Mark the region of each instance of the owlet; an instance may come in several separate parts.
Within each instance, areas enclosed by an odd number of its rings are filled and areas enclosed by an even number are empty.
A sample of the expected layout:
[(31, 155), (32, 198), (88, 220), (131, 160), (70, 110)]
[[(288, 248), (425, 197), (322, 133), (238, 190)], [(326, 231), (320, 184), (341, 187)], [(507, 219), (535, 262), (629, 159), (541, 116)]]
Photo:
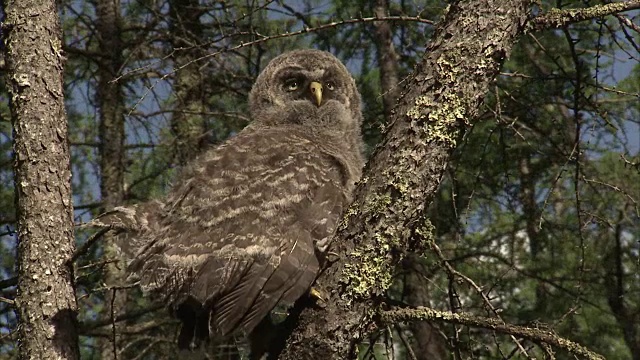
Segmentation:
[(344, 65), (330, 53), (314, 50), (300, 50), (286, 53), (273, 59), (258, 77), (248, 98), (253, 123), (220, 146), (205, 153), (184, 169), (166, 199), (131, 208), (118, 208), (113, 214), (102, 217), (99, 222), (136, 230), (130, 244), (134, 257), (128, 269), (139, 278), (142, 288), (147, 291), (159, 291), (165, 295), (171, 310), (183, 322), (178, 345), (183, 348), (211, 336), (227, 335), (240, 329), (249, 334), (278, 303), (293, 303), (309, 289), (319, 270), (319, 260), (334, 232), (344, 209), (349, 205), (355, 182), (359, 180), (363, 165), (361, 127), (362, 119), (360, 97), (353, 79)]

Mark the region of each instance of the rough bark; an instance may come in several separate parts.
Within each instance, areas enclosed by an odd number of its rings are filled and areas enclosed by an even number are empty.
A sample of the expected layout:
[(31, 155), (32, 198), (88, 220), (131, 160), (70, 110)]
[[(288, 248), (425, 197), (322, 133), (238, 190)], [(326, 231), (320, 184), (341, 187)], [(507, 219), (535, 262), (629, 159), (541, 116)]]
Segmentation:
[(174, 50), (173, 58), (176, 71), (174, 89), (176, 100), (171, 125), (176, 141), (175, 153), (178, 164), (184, 165), (198, 154), (206, 142), (204, 136), (206, 131), (204, 117), (205, 106), (204, 80), (198, 64), (195, 60), (205, 55), (198, 42), (202, 37), (202, 25), (199, 18), (201, 14), (198, 0), (170, 0), (170, 6), (172, 42)]
[[(125, 130), (125, 125), (122, 84), (114, 81), (123, 63), (123, 46), (121, 38), (120, 5), (120, 0), (99, 0), (95, 3), (96, 17), (96, 28), (101, 58), (98, 69), (98, 84), (96, 94), (96, 102), (99, 108), (100, 123), (99, 128), (100, 145), (99, 149), (101, 178), (100, 183), (100, 189), (102, 203), (101, 212), (109, 211), (124, 201), (124, 186), (125, 152), (124, 148)], [(116, 261), (105, 265), (105, 284), (110, 285), (116, 285), (121, 283), (125, 277), (124, 266), (117, 242), (117, 235), (110, 233), (105, 235), (103, 243), (104, 257)], [(110, 338), (100, 339), (101, 358), (106, 359), (117, 359), (118, 347), (118, 327), (114, 323)], [(126, 292), (107, 291), (105, 295), (105, 307), (114, 318), (122, 311), (126, 303)]]
[(74, 250), (73, 215), (70, 184), (70, 161), (63, 93), (62, 75), (64, 58), (61, 52), (61, 31), (55, 0), (4, 0), (6, 19), (4, 24), (8, 82), (14, 131), (14, 157), (18, 239), (18, 292), (15, 302), (19, 319), (18, 334), (18, 350), (21, 359), (79, 359), (79, 354), (76, 327), (77, 306), (74, 289), (72, 268), (67, 262)]
[(472, 125), (478, 115), (480, 105), (517, 38), (522, 34), (531, 2), (524, 0), (508, 2), (496, 0), (478, 0), (452, 3), (438, 26), (422, 60), (416, 69), (400, 102), (384, 140), (371, 159), (362, 182), (356, 192), (354, 204), (347, 213), (344, 226), (340, 228), (331, 249), (339, 256), (318, 278), (316, 285), (327, 297), (326, 307), (322, 308), (309, 308), (302, 313), (299, 326), (290, 339), (281, 359), (344, 359), (355, 358), (355, 343), (376, 327), (376, 311), (393, 280), (393, 273), (404, 253), (419, 245), (419, 239), (430, 234), (430, 227), (425, 225), (424, 210), (431, 200), (440, 182), (451, 153), (466, 129)]
[[(398, 57), (393, 42), (392, 22), (384, 21), (374, 23), (374, 36), (380, 73), (380, 80), (385, 118), (387, 122), (391, 121), (392, 111), (400, 94), (398, 67)], [(408, 327), (413, 337), (410, 345), (417, 360), (433, 360), (444, 359), (446, 345), (442, 337), (438, 336), (437, 329), (427, 322), (411, 322)], [(409, 273), (406, 279), (405, 287), (406, 301), (410, 306), (427, 306), (429, 302), (429, 292), (428, 285), (421, 275), (414, 261), (403, 261), (404, 267), (403, 271)], [(389, 15), (388, 0), (375, 0), (374, 15), (381, 18)]]

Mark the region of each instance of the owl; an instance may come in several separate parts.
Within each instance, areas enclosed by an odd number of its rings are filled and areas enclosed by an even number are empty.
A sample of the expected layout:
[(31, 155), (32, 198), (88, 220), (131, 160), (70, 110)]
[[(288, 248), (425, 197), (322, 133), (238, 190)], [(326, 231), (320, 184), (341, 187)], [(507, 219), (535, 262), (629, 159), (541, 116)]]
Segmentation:
[[(119, 209), (121, 223), (127, 217), (136, 223), (135, 233), (129, 244), (134, 254), (128, 268), (146, 292), (162, 292), (171, 311), (182, 323), (178, 346), (188, 348), (210, 337), (223, 336), (241, 331), (248, 335), (278, 304), (291, 304), (308, 291), (318, 272), (321, 260), (344, 209), (350, 202), (355, 183), (359, 180), (363, 166), (361, 127), (361, 101), (355, 82), (344, 65), (330, 53), (316, 50), (299, 50), (283, 54), (273, 59), (258, 77), (249, 95), (251, 124), (220, 146), (202, 154), (184, 169), (166, 198), (137, 207)], [(114, 222), (116, 217), (103, 217), (102, 223)]]

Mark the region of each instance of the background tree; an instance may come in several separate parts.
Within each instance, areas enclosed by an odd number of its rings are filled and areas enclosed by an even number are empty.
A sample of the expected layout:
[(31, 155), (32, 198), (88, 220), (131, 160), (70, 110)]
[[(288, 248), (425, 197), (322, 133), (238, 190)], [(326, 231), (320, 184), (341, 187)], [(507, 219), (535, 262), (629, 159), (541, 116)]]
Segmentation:
[[(99, 119), (98, 141), (99, 145), (98, 149), (100, 172), (100, 196), (102, 203), (98, 210), (102, 212), (110, 210), (124, 202), (125, 141), (125, 113), (123, 94), (123, 84), (117, 84), (114, 80), (123, 64), (124, 49), (122, 37), (123, 35), (119, 3), (111, 0), (100, 0), (95, 2), (97, 48), (99, 57), (94, 59), (96, 63), (96, 74), (98, 82), (95, 93), (94, 103), (97, 107)], [(102, 248), (104, 258), (113, 260), (104, 267), (104, 281), (108, 284), (114, 284), (121, 283), (126, 277), (124, 270), (124, 263), (120, 262), (116, 238), (111, 234), (106, 234)], [(110, 313), (112, 317), (120, 313), (126, 303), (125, 293), (120, 293), (115, 290), (105, 292), (106, 312)], [(115, 324), (112, 336), (102, 339), (101, 346), (101, 358), (106, 359), (117, 358), (119, 339)]]
[[(552, 330), (610, 358), (632, 358), (638, 354), (638, 235), (638, 209), (639, 89), (637, 12), (620, 13), (620, 8), (638, 8), (634, 2), (594, 8), (596, 1), (542, 2), (525, 35), (519, 38), (477, 113), (477, 120), (452, 153), (443, 180), (425, 216), (435, 226), (434, 241), (407, 257), (391, 273), (390, 286), (375, 298), (385, 306), (424, 305), (444, 313), (470, 314), (480, 319), (499, 316), (504, 323)], [(248, 123), (245, 113), (247, 92), (265, 62), (286, 49), (308, 46), (330, 51), (346, 62), (358, 80), (365, 108), (365, 131), (372, 153), (392, 115), (396, 100), (411, 79), (407, 77), (421, 60), (427, 42), (435, 37), (433, 24), (456, 8), (435, 0), (419, 4), (402, 1), (266, 1), (251, 3), (233, 1), (105, 2), (120, 19), (101, 23), (98, 3), (67, 1), (60, 2), (66, 57), (65, 89), (71, 151), (76, 222), (81, 222), (114, 205), (136, 203), (163, 195), (178, 166), (204, 147), (218, 143)], [(156, 303), (125, 283), (108, 280), (109, 268), (119, 255), (102, 246), (92, 246), (76, 263), (82, 358), (103, 358), (104, 346), (116, 340), (119, 358), (174, 358), (176, 325)], [(378, 322), (379, 330), (369, 328), (359, 347), (362, 358), (419, 358), (424, 355), (425, 330), (441, 358), (504, 358), (525, 350), (534, 358), (547, 351), (521, 335), (514, 339), (482, 328), (482, 324), (430, 318), (430, 322)], [(6, 107), (2, 107), (0, 149), (0, 216), (2, 220), (0, 297), (15, 299), (15, 227), (10, 160), (11, 118)], [(8, 356), (16, 350), (16, 319), (10, 302), (0, 302), (0, 352)], [(100, 130), (106, 99), (101, 93), (106, 85), (121, 99), (109, 108), (124, 126), (123, 140)], [(105, 189), (104, 157), (115, 159), (121, 178), (121, 196)], [(215, 345), (214, 351), (244, 356), (240, 338), (236, 344)], [(115, 291), (128, 301), (116, 312), (109, 298)], [(79, 229), (76, 238), (80, 245), (92, 239), (91, 234)], [(574, 12), (570, 21), (560, 15), (586, 7), (592, 11)], [(105, 152), (105, 144), (120, 142), (119, 149)], [(104, 37), (106, 24), (116, 35)], [(558, 351), (555, 358), (569, 358), (568, 353)], [(417, 68), (425, 75), (435, 68)]]

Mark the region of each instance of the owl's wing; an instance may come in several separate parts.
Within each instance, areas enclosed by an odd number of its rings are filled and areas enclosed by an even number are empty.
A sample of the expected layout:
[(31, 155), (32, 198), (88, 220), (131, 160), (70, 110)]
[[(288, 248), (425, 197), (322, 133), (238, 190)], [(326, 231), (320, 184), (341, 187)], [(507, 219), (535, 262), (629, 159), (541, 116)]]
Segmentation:
[[(215, 329), (222, 334), (232, 333), (236, 328), (242, 328), (246, 333), (250, 333), (263, 318), (280, 302), (291, 303), (304, 294), (310, 287), (318, 271), (318, 262), (310, 242), (303, 239), (309, 235), (304, 231), (293, 231), (286, 235), (300, 239), (291, 249), (287, 243), (267, 262), (255, 262), (246, 266), (238, 282), (232, 286), (229, 292), (222, 295), (212, 303), (211, 309), (210, 328)], [(203, 268), (202, 275), (198, 280), (205, 282), (212, 280), (207, 276), (207, 270)]]
[(123, 250), (125, 258), (130, 259), (135, 255), (134, 250), (140, 248), (141, 235), (152, 232), (154, 227), (158, 224), (157, 215), (163, 205), (157, 201), (150, 201), (145, 203), (136, 204), (128, 206), (119, 206), (98, 216), (81, 226), (83, 228), (87, 227), (104, 229), (108, 228), (121, 236), (117, 240), (117, 245)]
[(224, 146), (204, 155), (185, 175), (185, 181), (177, 184), (165, 204), (160, 230), (150, 236), (129, 269), (140, 275), (142, 288), (163, 290), (178, 309), (181, 304), (197, 304), (188, 314), (210, 313), (210, 329), (227, 335), (240, 327), (249, 333), (279, 302), (293, 302), (308, 290), (318, 271), (318, 263), (313, 243), (324, 241), (332, 235), (346, 200), (344, 193), (345, 174), (338, 161), (318, 151), (317, 147), (303, 135), (290, 131), (265, 131), (260, 133), (241, 134)]

